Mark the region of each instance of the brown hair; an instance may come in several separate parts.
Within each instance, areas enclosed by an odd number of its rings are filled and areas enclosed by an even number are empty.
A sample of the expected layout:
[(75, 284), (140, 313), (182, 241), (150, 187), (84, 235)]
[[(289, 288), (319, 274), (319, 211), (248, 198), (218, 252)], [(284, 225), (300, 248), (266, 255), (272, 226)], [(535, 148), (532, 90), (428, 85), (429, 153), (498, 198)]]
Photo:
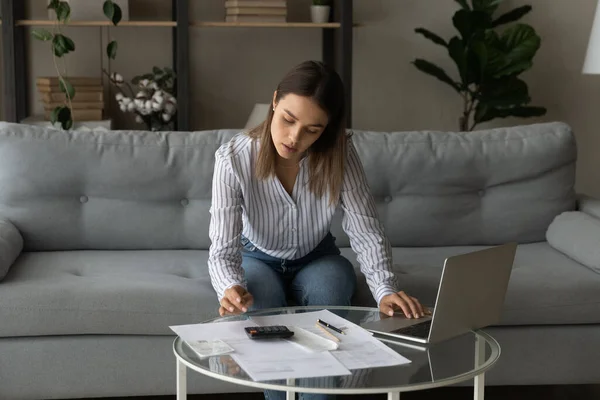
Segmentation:
[[(330, 197), (330, 206), (338, 203), (344, 175), (344, 167), (346, 159), (347, 138), (345, 120), (345, 99), (343, 83), (338, 74), (330, 67), (318, 61), (305, 61), (290, 70), (277, 86), (276, 103), (288, 94), (295, 94), (300, 96), (309, 97), (324, 110), (328, 117), (328, 124), (319, 138), (310, 147), (307, 151), (309, 166), (309, 190), (318, 197), (322, 197), (328, 189)], [(255, 166), (255, 174), (258, 179), (265, 179), (275, 174), (276, 149), (272, 141), (270, 128), (274, 113), (272, 107), (269, 107), (268, 115), (262, 123), (248, 132), (249, 136), (260, 141), (260, 145)]]

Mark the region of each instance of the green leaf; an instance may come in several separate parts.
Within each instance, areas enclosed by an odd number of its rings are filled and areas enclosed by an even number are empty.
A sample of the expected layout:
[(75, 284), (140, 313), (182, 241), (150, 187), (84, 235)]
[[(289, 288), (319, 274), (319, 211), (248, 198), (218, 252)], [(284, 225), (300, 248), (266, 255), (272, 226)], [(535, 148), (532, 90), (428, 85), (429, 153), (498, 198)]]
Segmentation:
[(162, 69), (161, 69), (158, 67), (154, 66), (153, 69), (153, 73), (156, 75), (162, 75), (163, 73)]
[(105, 0), (103, 7), (103, 11), (105, 16), (115, 25), (116, 25), (121, 21), (122, 17), (122, 11), (119, 5), (115, 4), (112, 0)]
[(103, 4), (103, 10), (104, 14), (108, 19), (112, 21), (115, 11), (115, 4), (110, 0), (106, 0)]
[(496, 11), (498, 7), (501, 2), (501, 0), (472, 0), (473, 6), (473, 10), (476, 11), (482, 11), (490, 15), (491, 15)]
[(546, 109), (542, 107), (528, 106), (516, 106), (518, 107), (504, 109), (488, 108), (485, 113), (481, 114), (476, 113), (480, 118), (474, 121), (478, 123), (489, 121), (496, 118), (504, 118), (512, 116), (522, 118), (542, 116), (546, 114)]
[(51, 0), (48, 5), (47, 8), (48, 9), (52, 9), (56, 10), (58, 8), (59, 4), (59, 0)]
[(503, 32), (501, 38), (493, 31), (486, 32), (485, 42), (488, 53), (488, 61), (486, 73), (491, 76), (498, 78), (505, 76), (519, 74), (532, 67), (532, 59), (540, 46), (541, 40), (531, 26), (518, 24)]
[(480, 92), (477, 97), (480, 102), (485, 104), (491, 108), (504, 108), (524, 105), (530, 102), (531, 100), (529, 96), (527, 84), (523, 81), (515, 77), (505, 78), (488, 82), (480, 87)]
[(50, 120), (52, 124), (55, 124), (57, 122), (58, 118), (58, 114), (59, 112), (62, 108), (62, 106), (58, 106), (54, 108), (50, 116)]
[(461, 7), (461, 8), (466, 10), (470, 10), (470, 8), (467, 2), (467, 0), (455, 0)]
[(532, 27), (524, 24), (516, 24), (504, 31), (501, 37), (501, 39), (504, 44), (505, 48), (510, 50), (510, 58), (515, 61), (518, 60), (531, 60), (539, 48), (541, 43), (541, 40)]
[(466, 51), (465, 47), (463, 43), (459, 38), (455, 36), (450, 41), (448, 45), (448, 52), (450, 56), (455, 63), (459, 72), (463, 85), (468, 84), (467, 73), (467, 62)]
[(58, 57), (61, 57), (66, 54), (70, 52), (75, 50), (75, 45), (73, 41), (69, 38), (61, 34), (56, 34), (52, 41), (54, 54)]
[(444, 70), (434, 64), (422, 59), (417, 59), (412, 62), (420, 71), (435, 77), (443, 82), (448, 84), (453, 87), (456, 91), (460, 93), (461, 89), (460, 85), (452, 80), (447, 74)]
[(423, 35), (424, 36), (428, 39), (432, 41), (436, 44), (446, 47), (448, 46), (448, 45), (445, 40), (440, 37), (437, 35), (423, 28), (418, 28), (414, 30), (416, 31), (415, 32)]
[(68, 3), (64, 1), (60, 1), (58, 6), (55, 10), (57, 15), (57, 19), (61, 22), (65, 23), (69, 20), (71, 13), (71, 9), (69, 3)]
[(115, 59), (116, 57), (118, 47), (118, 43), (114, 40), (110, 42), (107, 47), (107, 56), (111, 59)]
[(466, 42), (476, 33), (491, 28), (491, 16), (483, 11), (468, 11), (463, 9), (456, 12), (453, 17), (453, 25), (460, 33), (463, 40)]
[(64, 44), (66, 49), (70, 52), (75, 50), (75, 43), (68, 37), (64, 36)]
[(71, 99), (73, 99), (75, 95), (75, 90), (72, 84), (65, 78), (59, 80), (59, 87), (61, 91), (62, 92), (66, 94)]
[(485, 79), (485, 72), (487, 67), (488, 59), (488, 54), (487, 49), (483, 40), (474, 40), (471, 44), (470, 48), (471, 48), (473, 58), (471, 62), (479, 66), (480, 67), (476, 69), (475, 67), (470, 68), (473, 72), (477, 71), (477, 76), (473, 81), (477, 83), (482, 83)]
[(63, 38), (62, 40), (62, 35), (58, 34), (56, 35), (55, 35), (52, 41), (52, 48), (54, 53), (56, 57), (61, 57), (65, 54), (67, 53), (67, 49), (65, 47), (65, 42)]
[(68, 107), (64, 106), (60, 107), (57, 114), (57, 121), (60, 122), (63, 129), (67, 130), (71, 128), (73, 124), (71, 111)]
[(33, 37), (39, 40), (43, 41), (47, 41), (52, 40), (53, 36), (50, 32), (45, 29), (34, 29), (32, 32)]
[(122, 17), (122, 11), (119, 5), (115, 4), (114, 6), (115, 10), (114, 15), (112, 19), (112, 21), (115, 26), (121, 21)]
[(515, 9), (502, 15), (492, 22), (492, 27), (496, 27), (505, 24), (516, 21), (523, 17), (526, 14), (532, 10), (532, 6), (527, 5)]

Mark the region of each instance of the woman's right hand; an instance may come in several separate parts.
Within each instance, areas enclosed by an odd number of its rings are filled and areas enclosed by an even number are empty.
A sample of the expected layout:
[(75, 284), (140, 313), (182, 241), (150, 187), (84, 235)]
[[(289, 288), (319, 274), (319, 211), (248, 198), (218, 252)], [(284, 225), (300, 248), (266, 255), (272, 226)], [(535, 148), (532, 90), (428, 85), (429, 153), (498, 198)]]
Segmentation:
[(219, 313), (220, 316), (230, 315), (234, 315), (246, 312), (253, 303), (253, 297), (244, 287), (237, 285), (225, 290), (224, 295), (220, 302)]

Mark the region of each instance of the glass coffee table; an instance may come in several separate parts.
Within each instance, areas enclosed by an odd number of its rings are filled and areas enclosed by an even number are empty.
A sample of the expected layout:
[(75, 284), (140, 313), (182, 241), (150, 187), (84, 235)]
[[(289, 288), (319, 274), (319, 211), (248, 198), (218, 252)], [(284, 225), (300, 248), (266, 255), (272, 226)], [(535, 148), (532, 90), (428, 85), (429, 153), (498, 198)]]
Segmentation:
[[(297, 392), (348, 395), (388, 393), (388, 399), (399, 399), (401, 392), (421, 390), (451, 385), (474, 378), (474, 400), (484, 400), (484, 373), (496, 363), (500, 355), (500, 346), (494, 338), (481, 331), (474, 331), (435, 345), (423, 346), (416, 343), (373, 335), (389, 347), (411, 361), (409, 364), (393, 366), (352, 370), (352, 375), (317, 378), (306, 378), (268, 381), (255, 381), (246, 374), (230, 355), (221, 355), (201, 359), (179, 336), (174, 340), (173, 348), (177, 361), (177, 400), (185, 400), (187, 396), (187, 368), (216, 379), (249, 387), (287, 392), (287, 400), (294, 399)], [(204, 323), (245, 320), (250, 316), (298, 313), (327, 310), (358, 325), (365, 322), (378, 320), (382, 315), (377, 308), (355, 307), (287, 307), (275, 309), (262, 310), (241, 315), (211, 319)]]

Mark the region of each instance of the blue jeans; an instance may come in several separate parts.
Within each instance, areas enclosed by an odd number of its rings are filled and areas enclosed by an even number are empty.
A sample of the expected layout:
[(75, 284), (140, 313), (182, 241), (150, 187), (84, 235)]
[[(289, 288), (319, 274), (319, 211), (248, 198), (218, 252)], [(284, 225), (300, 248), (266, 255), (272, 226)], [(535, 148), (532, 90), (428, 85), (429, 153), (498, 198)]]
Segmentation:
[[(248, 290), (253, 296), (254, 302), (249, 310), (257, 310), (266, 308), (283, 307), (288, 306), (288, 299), (292, 300), (296, 305), (307, 306), (349, 306), (356, 287), (356, 277), (353, 266), (347, 259), (340, 255), (340, 251), (335, 244), (335, 238), (329, 233), (324, 240), (309, 254), (296, 260), (286, 260), (272, 257), (259, 250), (246, 238), (242, 236), (242, 267), (245, 272)], [(300, 394), (299, 398), (305, 400), (330, 400), (336, 397), (329, 395), (307, 394)], [(270, 400), (285, 399), (285, 392), (265, 390), (265, 399)]]

